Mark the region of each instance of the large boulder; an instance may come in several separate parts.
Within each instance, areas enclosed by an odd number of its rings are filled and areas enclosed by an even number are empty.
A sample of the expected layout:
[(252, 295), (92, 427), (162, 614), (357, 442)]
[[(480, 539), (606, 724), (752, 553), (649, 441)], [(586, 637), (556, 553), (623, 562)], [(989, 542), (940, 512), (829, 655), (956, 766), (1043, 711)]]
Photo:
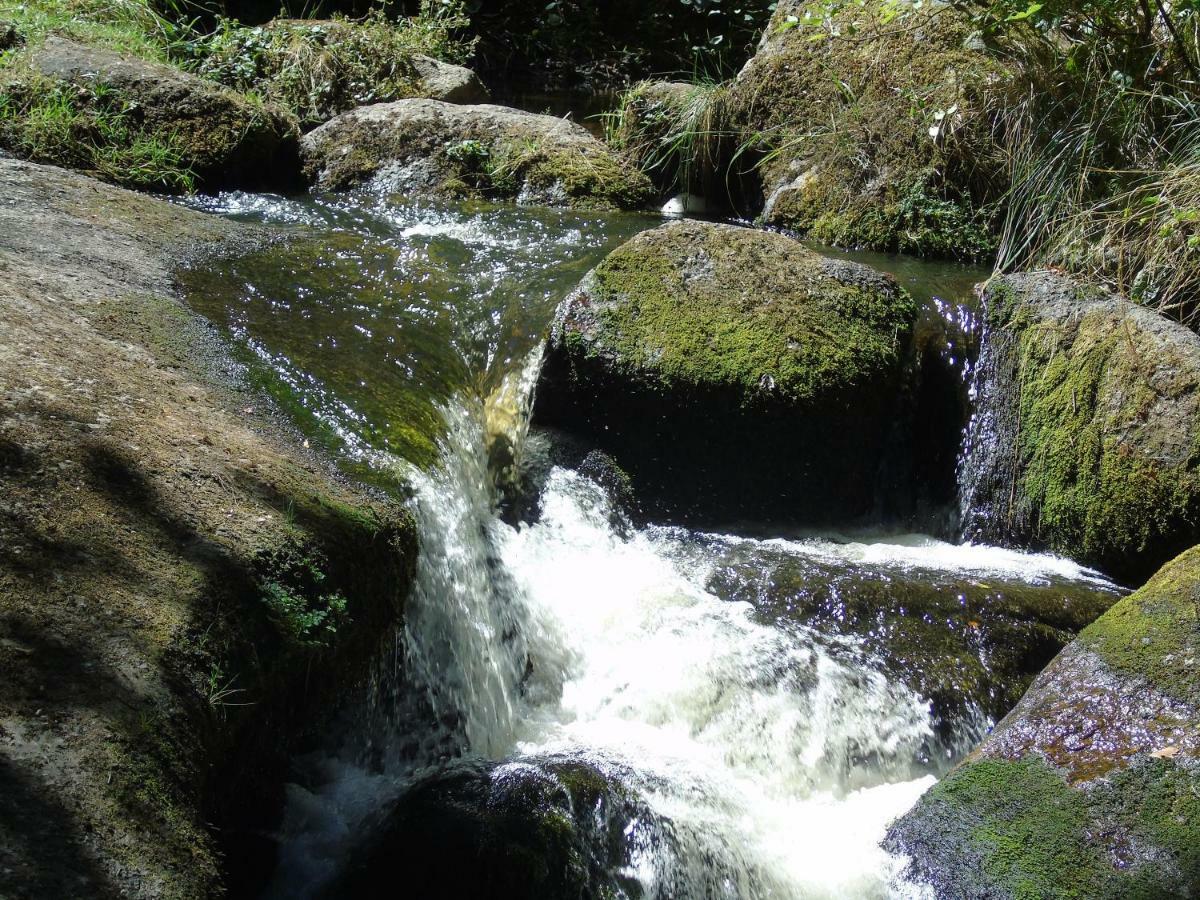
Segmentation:
[(305, 172), (318, 189), (335, 190), (370, 181), (374, 187), (412, 195), (476, 195), (536, 204), (631, 209), (645, 206), (654, 196), (649, 180), (581, 126), (564, 119), (492, 105), (456, 105), (432, 100), (404, 100), (356, 109), (333, 119), (303, 138), (302, 151)]
[(916, 305), (889, 277), (861, 265), (822, 257), (787, 236), (725, 225), (684, 220), (644, 232), (613, 252), (561, 306), (536, 393), (535, 422), (580, 433), (614, 456), (627, 471), (650, 510), (691, 520), (749, 517), (841, 524), (875, 510), (885, 443), (905, 402)]
[[(5, 90), (36, 105), (41, 97), (56, 93), (85, 114), (94, 113), (100, 139), (128, 144), (136, 139), (155, 144), (174, 158), (177, 166), (193, 173), (199, 183), (209, 187), (254, 187), (289, 183), (297, 178), (296, 147), (298, 131), (295, 119), (278, 107), (262, 104), (206, 80), (168, 66), (50, 36), (28, 54), (27, 63), (13, 66), (17, 83)], [(33, 154), (44, 161), (61, 161), (54, 155), (68, 149), (55, 143)], [(137, 174), (114, 171), (100, 173), (128, 183)]]
[(989, 283), (983, 293), (985, 331), (975, 377), (976, 411), (970, 424), (961, 476), (966, 536), (992, 542), (1014, 542), (1047, 548), (1095, 566), (1133, 584), (1200, 539), (1200, 338), (1186, 328), (1118, 296), (1050, 272), (999, 278)]
[(379, 14), (357, 21), (336, 18), (324, 20), (279, 18), (258, 27), (226, 27), (206, 41), (200, 73), (239, 91), (251, 91), (294, 112), (306, 127), (315, 126), (342, 112), (362, 105), (418, 97), (461, 103), (483, 103), (488, 99), (488, 92), (473, 70), (413, 52), (411, 36)]
[(1200, 549), (1192, 549), (1168, 565), (1141, 590), (1118, 603), (1067, 647), (1036, 681), (1031, 690), (977, 750), (890, 829), (888, 847), (911, 858), (911, 875), (932, 884), (940, 897), (984, 898), (1069, 897), (1192, 897), (1200, 894), (1200, 624)]
[(761, 214), (764, 223), (804, 232), (823, 242), (930, 255), (973, 257), (988, 253), (994, 241), (984, 207), (1005, 190), (1003, 142), (997, 139), (996, 116), (1020, 81), (1009, 65), (985, 51), (973, 29), (949, 5), (937, 4), (903, 11), (899, 19), (881, 3), (843, 4), (828, 23), (809, 24), (805, 2), (780, 2), (758, 52), (737, 77), (724, 99), (726, 129), (740, 136), (739, 169), (758, 152)]
[(173, 294), (173, 269), (183, 261), (239, 252), (271, 239), (269, 234), (59, 169), (0, 159), (0, 542), (0, 897), (196, 898), (257, 893), (260, 885), (235, 883), (271, 861), (268, 835), (280, 810), (289, 757), (303, 736), (358, 684), (399, 622), (416, 557), (415, 526), (399, 502), (348, 484), (280, 422), (213, 329)]
[(492, 900), (575, 900), (586, 897), (641, 897), (632, 876), (630, 852), (639, 843), (660, 843), (662, 838), (642, 805), (618, 782), (588, 763), (554, 758), (507, 762), (461, 761), (419, 778), (382, 816), (343, 873), (325, 892), (328, 897), (382, 898), (396, 896), (397, 873), (402, 873), (404, 893), (425, 898), (471, 897)]

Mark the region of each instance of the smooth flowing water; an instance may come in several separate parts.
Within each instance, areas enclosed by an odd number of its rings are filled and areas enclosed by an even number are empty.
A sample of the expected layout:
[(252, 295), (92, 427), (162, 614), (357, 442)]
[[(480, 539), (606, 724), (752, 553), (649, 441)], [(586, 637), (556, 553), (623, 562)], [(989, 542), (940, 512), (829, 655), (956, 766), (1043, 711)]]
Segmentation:
[[(420, 527), (420, 566), (394, 659), (383, 660), (373, 695), (301, 767), (285, 816), (274, 896), (311, 896), (336, 874), (372, 820), (424, 772), (450, 758), (474, 754), (518, 767), (552, 759), (580, 760), (635, 794), (649, 815), (626, 829), (618, 882), (628, 897), (871, 897), (921, 893), (897, 878), (901, 864), (878, 846), (890, 821), (909, 807), (987, 727), (1005, 703), (988, 629), (1005, 639), (1034, 627), (1015, 610), (1035, 598), (1042, 608), (1086, 614), (1113, 601), (1112, 585), (1067, 561), (984, 547), (960, 547), (917, 535), (706, 535), (666, 525), (635, 525), (604, 485), (580, 471), (551, 464), (553, 435), (526, 432), (541, 339), (557, 302), (606, 251), (654, 220), (513, 208), (428, 206), (372, 200), (311, 201), (232, 195), (206, 201), (207, 209), (251, 220), (296, 225), (300, 239), (187, 279), (195, 305), (235, 335), (260, 362), (265, 386), (357, 476), (410, 491)], [(524, 459), (543, 461), (524, 520), (500, 515), (502, 492)], [(908, 262), (900, 276), (911, 287), (934, 283)], [(968, 314), (947, 296), (942, 313)], [(940, 675), (942, 653), (954, 672)]]

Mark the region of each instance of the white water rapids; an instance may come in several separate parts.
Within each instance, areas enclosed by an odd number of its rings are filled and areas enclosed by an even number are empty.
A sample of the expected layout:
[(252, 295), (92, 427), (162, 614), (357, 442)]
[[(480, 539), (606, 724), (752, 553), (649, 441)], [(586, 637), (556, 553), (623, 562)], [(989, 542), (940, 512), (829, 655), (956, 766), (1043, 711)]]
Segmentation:
[[(422, 554), (403, 641), (409, 679), (426, 686), (439, 721), (457, 723), (471, 752), (498, 759), (558, 754), (580, 759), (635, 784), (652, 810), (677, 825), (686, 845), (679, 858), (664, 860), (645, 853), (626, 874), (641, 884), (646, 897), (806, 898), (919, 896), (920, 888), (897, 880), (901, 862), (879, 848), (888, 823), (908, 809), (936, 778), (919, 762), (936, 743), (928, 702), (887, 676), (853, 641), (759, 623), (750, 604), (722, 600), (705, 589), (707, 571), (679, 549), (678, 529), (614, 527), (610, 503), (599, 486), (577, 472), (555, 467), (544, 489), (540, 520), (514, 528), (499, 518), (487, 463), (484, 406), (450, 406), (442, 466), (416, 480)], [(419, 758), (372, 775), (352, 762), (325, 760), (326, 783), (313, 793), (295, 787), (278, 896), (300, 896), (327, 877), (348, 848), (364, 815), (397, 792), (412, 766), (433, 761)], [(1060, 559), (980, 547), (957, 547), (925, 538), (887, 542), (767, 541), (796, 554), (890, 565), (915, 565), (1033, 582), (1050, 577), (1091, 578), (1088, 572)]]
[[(884, 585), (901, 573), (932, 583), (964, 578), (981, 585), (1083, 583), (1105, 589), (1095, 575), (1065, 560), (914, 536), (759, 539), (662, 527), (632, 527), (596, 482), (569, 468), (550, 468), (533, 521), (513, 526), (497, 512), (496, 465), (508, 466), (524, 441), (536, 363), (520, 364), (565, 289), (582, 277), (586, 261), (645, 223), (505, 208), (481, 210), (229, 195), (204, 207), (258, 221), (328, 230), (340, 241), (319, 259), (282, 257), (287, 271), (235, 270), (211, 286), (209, 315), (243, 338), (284, 384), (316, 435), (327, 431), (341, 457), (377, 469), (397, 465), (412, 488), (421, 542), (417, 576), (393, 657), (383, 661), (363, 709), (350, 709), (323, 749), (298, 763), (279, 839), (281, 853), (271, 898), (312, 897), (327, 884), (362, 840), (372, 814), (389, 806), (422, 771), (463, 754), (510, 762), (563, 757), (587, 763), (630, 788), (653, 814), (672, 825), (670, 847), (629, 834), (623, 883), (635, 883), (643, 898), (868, 898), (922, 894), (898, 878), (902, 864), (879, 847), (889, 822), (904, 812), (990, 724), (980, 716), (939, 731), (928, 698), (916, 695), (857, 639), (766, 615), (749, 603), (724, 599), (711, 587), (722, 553), (761, 568), (782, 556), (824, 571), (850, 570)], [(446, 422), (437, 464), (423, 471), (397, 461), (405, 443), (386, 427), (404, 390), (421, 400), (405, 407), (416, 424), (427, 401)]]

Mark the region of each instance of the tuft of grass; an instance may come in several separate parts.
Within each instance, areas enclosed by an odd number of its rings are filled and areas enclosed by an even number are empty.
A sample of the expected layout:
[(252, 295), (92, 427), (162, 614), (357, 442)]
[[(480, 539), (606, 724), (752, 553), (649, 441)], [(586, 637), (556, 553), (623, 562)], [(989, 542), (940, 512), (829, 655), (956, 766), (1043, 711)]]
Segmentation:
[(187, 52), (187, 47), (195, 38), (194, 23), (183, 18), (171, 19), (147, 0), (26, 0), (3, 8), (3, 15), (30, 45), (39, 45), (49, 33), (58, 35), (78, 42), (159, 62), (166, 62)]
[(728, 81), (702, 79), (693, 83), (641, 82), (623, 95), (616, 111), (604, 117), (606, 138), (615, 147), (629, 155), (664, 192), (684, 191), (708, 195), (729, 175), (730, 148), (735, 136), (726, 123), (726, 105), (729, 89)]
[(72, 86), (31, 74), (0, 86), (0, 146), (6, 146), (25, 159), (73, 168), (125, 186), (188, 193), (195, 187), (195, 174), (186, 163), (181, 144), (174, 134), (145, 126), (139, 106), (118, 91), (100, 82)]

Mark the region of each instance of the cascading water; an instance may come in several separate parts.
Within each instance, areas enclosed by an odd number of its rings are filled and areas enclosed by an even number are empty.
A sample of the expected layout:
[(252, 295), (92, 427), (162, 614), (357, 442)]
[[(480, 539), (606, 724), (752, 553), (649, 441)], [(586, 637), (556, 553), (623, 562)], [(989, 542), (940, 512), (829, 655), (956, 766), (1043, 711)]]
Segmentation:
[[(910, 538), (760, 540), (653, 526), (635, 527), (603, 484), (567, 466), (546, 466), (532, 521), (510, 523), (499, 514), (500, 498), (520, 467), (537, 364), (536, 341), (562, 292), (578, 279), (580, 266), (567, 265), (556, 280), (545, 275), (552, 261), (592, 259), (637, 223), (590, 228), (563, 215), (550, 224), (518, 214), (386, 209), (367, 230), (393, 244), (397, 280), (409, 285), (413, 265), (462, 280), (440, 345), (404, 358), (406, 391), (418, 380), (438, 421), (436, 463), (418, 469), (395, 460), (406, 444), (380, 446), (372, 367), (342, 362), (347, 336), (370, 331), (388, 365), (407, 331), (390, 332), (377, 313), (393, 304), (412, 320), (437, 321), (440, 298), (341, 298), (342, 331), (321, 336), (323, 356), (305, 357), (286, 321), (273, 334), (261, 323), (309, 317), (317, 293), (303, 286), (280, 299), (243, 271), (229, 280), (238, 293), (217, 301), (234, 329), (256, 344), (338, 450), (374, 470), (400, 464), (411, 487), (422, 540), (418, 574), (394, 661), (385, 661), (375, 705), (386, 707), (387, 728), (349, 726), (303, 764), (303, 784), (291, 788), (274, 897), (311, 896), (335, 874), (371, 823), (420, 774), (456, 756), (477, 756), (535, 769), (548, 760), (576, 760), (622, 785), (646, 813), (625, 832), (619, 883), (628, 896), (761, 898), (889, 896), (921, 892), (897, 879), (900, 863), (878, 847), (888, 823), (908, 808), (988, 722), (979, 708), (947, 725), (887, 656), (887, 642), (796, 616), (743, 599), (796, 567), (852, 591), (829, 572), (850, 572), (879, 586), (913, 579), (968, 603), (952, 584), (1053, 586), (1106, 593), (1107, 584), (1063, 560)], [(227, 210), (277, 221), (300, 220), (359, 230), (367, 214), (345, 209), (226, 200)], [(305, 358), (308, 380), (288, 375)]]

